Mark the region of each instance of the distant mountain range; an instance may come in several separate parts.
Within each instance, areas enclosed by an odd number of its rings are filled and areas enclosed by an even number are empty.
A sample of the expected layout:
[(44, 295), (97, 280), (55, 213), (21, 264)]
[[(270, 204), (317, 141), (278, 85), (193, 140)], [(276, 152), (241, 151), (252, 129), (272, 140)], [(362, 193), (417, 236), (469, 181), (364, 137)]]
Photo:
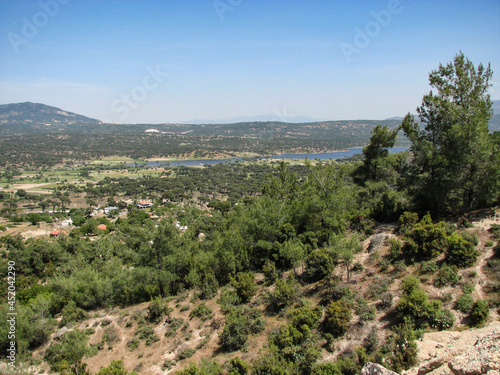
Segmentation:
[[(279, 128), (285, 135), (287, 130), (300, 131), (300, 124), (317, 127), (317, 126), (348, 131), (357, 127), (372, 127), (378, 124), (386, 124), (394, 128), (403, 118), (395, 117), (383, 120), (361, 120), (327, 121), (301, 116), (282, 115), (278, 114), (274, 115), (251, 117), (237, 117), (225, 120), (214, 121), (196, 120), (183, 124), (105, 124), (98, 120), (63, 110), (59, 108), (37, 103), (26, 102), (0, 105), (0, 134), (7, 135), (77, 131), (86, 132), (118, 132), (122, 131), (135, 132), (142, 132), (148, 129), (152, 128), (162, 132), (171, 132), (175, 133), (188, 132), (212, 134), (219, 133), (234, 136), (256, 136), (265, 134), (269, 131), (276, 132)], [(500, 100), (495, 100), (493, 104), (494, 115), (490, 121), (490, 131), (500, 131)]]

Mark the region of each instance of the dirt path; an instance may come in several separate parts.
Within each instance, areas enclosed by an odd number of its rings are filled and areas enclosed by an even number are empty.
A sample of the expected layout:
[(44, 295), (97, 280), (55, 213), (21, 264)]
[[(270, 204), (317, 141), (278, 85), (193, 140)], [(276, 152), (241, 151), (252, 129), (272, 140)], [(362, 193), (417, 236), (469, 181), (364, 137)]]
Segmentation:
[[(488, 283), (488, 277), (483, 270), (487, 263), (487, 260), (491, 258), (494, 254), (493, 247), (491, 247), (481, 254), (474, 269), (477, 273), (477, 278), (478, 282), (476, 283), (475, 292), (480, 299), (487, 300), (488, 296), (483, 289)], [(500, 316), (495, 309), (490, 309), (490, 317), (494, 320), (500, 320)], [(483, 245), (482, 246), (484, 250), (484, 245), (480, 242), (479, 246)]]

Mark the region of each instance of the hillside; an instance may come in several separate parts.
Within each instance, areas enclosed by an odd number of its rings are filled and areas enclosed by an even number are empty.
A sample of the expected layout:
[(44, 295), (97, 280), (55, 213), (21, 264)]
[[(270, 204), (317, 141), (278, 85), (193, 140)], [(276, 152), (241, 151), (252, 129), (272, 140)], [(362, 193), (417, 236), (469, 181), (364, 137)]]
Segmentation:
[[(377, 228), (374, 234), (364, 241), (360, 252), (355, 255), (353, 262), (357, 265), (350, 281), (346, 282), (346, 269), (339, 264), (329, 278), (313, 283), (305, 282), (305, 275), (302, 267), (294, 271), (301, 282), (297, 286), (297, 298), (291, 306), (280, 313), (271, 305), (277, 284), (267, 284), (265, 274), (257, 274), (258, 291), (244, 307), (261, 319), (259, 332), (249, 336), (248, 341), (242, 349), (231, 351), (221, 349), (224, 330), (229, 318), (227, 314), (228, 292), (236, 293), (231, 286), (220, 289), (214, 298), (201, 300), (196, 292), (188, 291), (167, 299), (167, 314), (155, 323), (148, 319), (148, 302), (122, 309), (117, 308), (94, 311), (85, 320), (67, 327), (87, 332), (90, 345), (94, 347), (94, 354), (85, 360), (91, 373), (95, 373), (101, 368), (110, 364), (112, 360), (122, 360), (128, 372), (133, 370), (140, 374), (170, 374), (189, 367), (191, 363), (208, 363), (212, 361), (221, 365), (237, 357), (249, 364), (259, 361), (260, 354), (267, 346), (269, 338), (290, 322), (290, 313), (304, 305), (311, 311), (318, 305), (322, 310), (325, 302), (331, 300), (331, 294), (343, 293), (340, 298), (350, 301), (354, 307), (347, 334), (331, 342), (317, 336), (321, 347), (318, 363), (327, 363), (338, 358), (347, 358), (363, 347), (370, 353), (373, 349), (367, 340), (377, 340), (381, 344), (390, 334), (390, 328), (395, 312), (394, 308), (402, 297), (400, 288), (402, 280), (410, 275), (417, 275), (423, 283), (423, 288), (431, 300), (440, 301), (443, 307), (451, 309), (457, 322), (451, 330), (438, 332), (428, 331), (419, 342), (418, 365), (407, 373), (416, 374), (419, 367), (434, 368), (445, 365), (438, 374), (451, 374), (446, 368), (446, 363), (467, 350), (468, 345), (474, 344), (479, 336), (499, 326), (497, 313), (493, 308), (490, 312), (490, 317), (481, 330), (468, 330), (467, 316), (457, 308), (465, 287), (470, 288), (472, 299), (486, 298), (494, 282), (489, 275), (488, 265), (494, 258), (491, 242), (496, 237), (487, 229), (500, 224), (500, 216), (492, 218), (484, 217), (472, 221), (472, 227), (465, 231), (478, 237), (479, 258), (473, 266), (460, 270), (457, 281), (443, 286), (437, 286), (438, 271), (429, 272), (415, 266), (403, 267), (397, 264), (386, 265), (383, 260), (390, 256), (389, 238), (403, 240), (396, 233), (394, 227), (385, 225)], [(48, 347), (58, 342), (57, 338), (69, 330), (64, 326), (42, 347), (34, 353), (34, 358), (42, 361)], [(392, 301), (388, 303), (380, 293), (375, 292), (373, 288), (382, 288), (391, 294)], [(50, 368), (43, 363), (39, 368), (46, 372)]]
[(77, 125), (95, 125), (100, 123), (100, 121), (54, 107), (37, 103), (26, 102), (20, 103), (0, 105), (0, 134), (12, 134), (33, 133), (61, 131), (67, 129), (67, 127)]

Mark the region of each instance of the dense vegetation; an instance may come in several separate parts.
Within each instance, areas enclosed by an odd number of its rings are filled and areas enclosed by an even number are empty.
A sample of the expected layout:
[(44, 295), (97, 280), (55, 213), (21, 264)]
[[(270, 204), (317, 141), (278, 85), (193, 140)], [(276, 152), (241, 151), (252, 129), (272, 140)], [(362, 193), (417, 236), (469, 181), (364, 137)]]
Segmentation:
[[(424, 122), (423, 129), (408, 115), (401, 126), (412, 145), (408, 152), (392, 155), (387, 152), (397, 139), (397, 131), (385, 126), (375, 126), (368, 145), (363, 149), (364, 161), (348, 163), (329, 162), (293, 167), (281, 162), (277, 167), (239, 164), (215, 166), (202, 169), (168, 168), (155, 177), (107, 179), (80, 187), (60, 184), (52, 199), (64, 208), (71, 196), (81, 194), (90, 199), (107, 199), (109, 204), (119, 204), (125, 197), (154, 199), (153, 216), (131, 205), (118, 207), (127, 210), (126, 217), (90, 219), (84, 209), (68, 212), (76, 226), (68, 235), (53, 239), (23, 239), (19, 237), (2, 237), (1, 274), (6, 274), (9, 260), (16, 263), (18, 327), (17, 349), (22, 360), (28, 361), (33, 350), (47, 342), (57, 326), (71, 326), (86, 318), (91, 310), (115, 306), (124, 307), (151, 301), (146, 315), (137, 318), (136, 339), (151, 344), (158, 340), (151, 325), (167, 318), (174, 333), (182, 323), (171, 319), (165, 301), (194, 290), (198, 299), (209, 300), (216, 296), (226, 319), (219, 343), (221, 352), (244, 350), (249, 338), (266, 329), (261, 312), (250, 305), (258, 290), (255, 273), (264, 274), (264, 284), (274, 286), (265, 302), (267, 315), (281, 318), (279, 326), (271, 332), (257, 360), (249, 365), (237, 357), (227, 362), (224, 370), (231, 374), (356, 374), (366, 361), (380, 362), (398, 372), (416, 364), (416, 337), (426, 329), (445, 329), (455, 325), (454, 316), (441, 300), (430, 298), (421, 285), (424, 275), (432, 274), (436, 287), (458, 283), (457, 269), (473, 266), (478, 256), (474, 237), (437, 219), (450, 215), (462, 215), (471, 210), (497, 205), (500, 197), (500, 136), (487, 132), (491, 103), (487, 94), (491, 72), (480, 65), (477, 69), (460, 53), (453, 62), (431, 73), (431, 85), (438, 91), (425, 96), (419, 113)], [(393, 266), (396, 271), (415, 266), (422, 278), (410, 275), (401, 282), (399, 302), (393, 306), (386, 279), (380, 278), (365, 295), (356, 295), (350, 287), (350, 276), (361, 266), (352, 261), (361, 248), (360, 241), (371, 233), (376, 222), (398, 221), (398, 239), (392, 239), (389, 257), (380, 261), (380, 268)], [(75, 329), (66, 333), (46, 349), (44, 359), (56, 373), (86, 373), (82, 358), (102, 349), (86, 346), (88, 332)], [(318, 363), (322, 350), (334, 351), (335, 342), (345, 334), (355, 314), (364, 322), (373, 320), (377, 308), (388, 313), (391, 329), (384, 339), (372, 331), (363, 344), (340, 354), (335, 361)], [(488, 318), (489, 302), (463, 298), (456, 308), (467, 312), (469, 325), (480, 325)], [(183, 370), (182, 374), (220, 374), (222, 370), (217, 363), (206, 363)], [(203, 302), (190, 312), (190, 319), (209, 320), (214, 312)], [(314, 284), (322, 298), (317, 304), (299, 294), (303, 286)], [(0, 356), (7, 354), (7, 322), (0, 320)], [(127, 373), (120, 362), (114, 361), (98, 373)], [(12, 198), (3, 197), (9, 209), (3, 213), (24, 219), (12, 204)], [(337, 266), (345, 269), (346, 283), (330, 275)], [(5, 294), (1, 295), (0, 315), (6, 316), (8, 306)], [(101, 346), (113, 344), (113, 332), (108, 330)], [(194, 355), (193, 347), (180, 352), (179, 361)], [(194, 206), (193, 202), (213, 208), (210, 213)], [(137, 348), (139, 341), (130, 341), (129, 349)], [(182, 233), (176, 222), (189, 225)], [(43, 217), (30, 217), (35, 226)], [(0, 288), (7, 289), (7, 278), (3, 278)], [(125, 142), (126, 138), (116, 137), (116, 143)], [(97, 224), (107, 225), (100, 233)], [(499, 267), (493, 258), (491, 268)], [(26, 195), (18, 192), (18, 198), (25, 199)]]

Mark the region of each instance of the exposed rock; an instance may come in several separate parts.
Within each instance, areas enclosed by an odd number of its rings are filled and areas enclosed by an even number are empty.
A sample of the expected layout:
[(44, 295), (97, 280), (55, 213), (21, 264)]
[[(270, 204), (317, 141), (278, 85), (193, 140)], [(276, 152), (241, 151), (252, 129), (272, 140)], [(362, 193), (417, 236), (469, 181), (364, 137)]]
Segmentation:
[(65, 326), (63, 327), (54, 334), (54, 339), (58, 339), (62, 337), (67, 331), (68, 333), (68, 328)]
[(500, 322), (495, 321), (479, 329), (471, 329), (463, 332), (449, 331), (434, 332), (425, 334), (422, 340), (417, 342), (419, 353), (419, 367), (411, 369), (403, 373), (406, 375), (451, 375), (455, 374), (466, 375), (477, 375), (482, 374), (495, 375), (499, 375), (500, 363)]
[(392, 371), (387, 369), (381, 365), (369, 362), (364, 365), (364, 366), (361, 371), (361, 375), (398, 375), (398, 374)]
[(376, 251), (383, 246), (386, 240), (389, 236), (388, 234), (382, 233), (380, 234), (378, 234), (373, 237), (368, 248), (368, 252), (372, 252)]
[(493, 370), (500, 370), (500, 329), (497, 329), (491, 333), (480, 338), (472, 348), (463, 354), (452, 359), (448, 364), (449, 367), (452, 372), (457, 375), (474, 375), (485, 374)]

